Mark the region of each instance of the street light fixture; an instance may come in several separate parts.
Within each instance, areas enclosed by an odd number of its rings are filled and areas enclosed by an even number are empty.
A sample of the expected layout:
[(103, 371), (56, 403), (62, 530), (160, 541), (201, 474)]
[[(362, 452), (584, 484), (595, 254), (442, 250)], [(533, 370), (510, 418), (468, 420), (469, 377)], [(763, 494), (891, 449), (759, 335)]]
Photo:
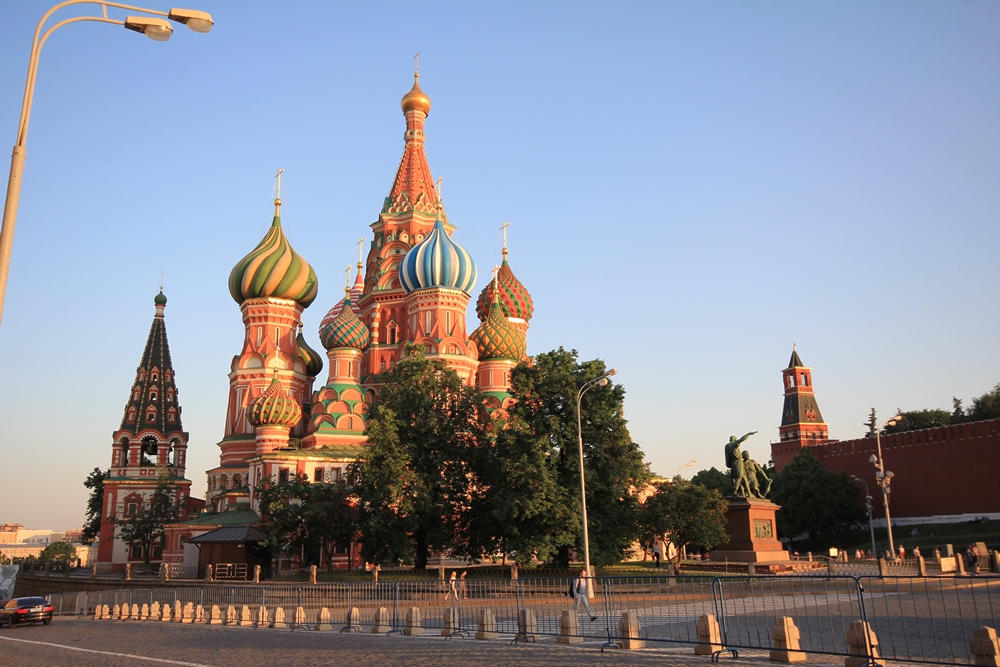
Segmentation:
[[(167, 41), (174, 30), (166, 19), (187, 25), (193, 31), (203, 33), (210, 32), (214, 22), (208, 13), (200, 11), (174, 8), (166, 12), (102, 0), (67, 0), (52, 7), (38, 23), (33, 38), (17, 136), (13, 150), (8, 184), (0, 234), (0, 323), (2, 319), (18, 207), (26, 152), (25, 148), (40, 53), (50, 35), (61, 26), (83, 21), (92, 21), (123, 26), (157, 41)], [(60, 21), (42, 33), (48, 19), (57, 11), (65, 7), (79, 4), (98, 5), (101, 9), (101, 16), (76, 16)], [(124, 20), (109, 18), (108, 7), (149, 14), (154, 16), (129, 16)]]
[(864, 485), (866, 497), (866, 509), (870, 531), (872, 547), (872, 553), (874, 557), (877, 557), (877, 549), (872, 521), (873, 499), (869, 492), (869, 490), (866, 481), (854, 475), (851, 475), (851, 479)]
[(680, 475), (680, 470), (686, 467), (690, 467), (697, 463), (697, 459), (691, 459), (691, 460), (678, 466), (676, 471), (675, 476), (676, 477)]
[(589, 600), (595, 596), (590, 580), (591, 574), (586, 496), (585, 483), (584, 454), (582, 432), (581, 404), (584, 393), (595, 386), (604, 386), (608, 384), (608, 378), (617, 374), (617, 369), (612, 368), (599, 377), (591, 380), (583, 384), (578, 393), (577, 406), (578, 438), (580, 473), (584, 551), (584, 563), (587, 576), (587, 596)]
[[(902, 414), (897, 415), (874, 427), (877, 445), (877, 455), (870, 456), (870, 462), (876, 467), (876, 483), (882, 488), (884, 510), (886, 519), (889, 547), (892, 559), (896, 557), (892, 531), (889, 504), (890, 483), (895, 474), (886, 470), (882, 454), (880, 438), (881, 429), (886, 426), (893, 426), (904, 418)], [(875, 423), (874, 412), (873, 408), (871, 422), (865, 425), (871, 425)]]

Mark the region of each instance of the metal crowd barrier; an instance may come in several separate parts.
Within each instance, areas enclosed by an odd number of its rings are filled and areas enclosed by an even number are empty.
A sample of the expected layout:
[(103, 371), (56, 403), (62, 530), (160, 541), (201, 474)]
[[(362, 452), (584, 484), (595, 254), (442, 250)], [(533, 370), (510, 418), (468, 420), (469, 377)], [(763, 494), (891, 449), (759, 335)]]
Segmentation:
[[(271, 611), (282, 606), (288, 625), (314, 629), (321, 621), (332, 630), (442, 635), (468, 638), (480, 631), (483, 612), (488, 610), (489, 631), (521, 642), (552, 636), (600, 641), (604, 647), (627, 645), (637, 640), (652, 645), (688, 644), (701, 647), (700, 652), (788, 649), (775, 638), (774, 628), (792, 621), (799, 637), (798, 652), (921, 663), (975, 665), (969, 642), (974, 630), (985, 626), (996, 628), (1000, 611), (1000, 579), (985, 577), (766, 576), (666, 577), (603, 577), (592, 580), (596, 595), (589, 605), (596, 619), (574, 612), (575, 601), (567, 596), (572, 578), (523, 577), (517, 580), (468, 580), (464, 582), (431, 581), (219, 586), (94, 591), (47, 596), (58, 615), (93, 615), (96, 607), (122, 605), (201, 605), (206, 616), (215, 604), (225, 618), (227, 609), (248, 607), (255, 617), (261, 606)], [(560, 625), (568, 610), (576, 619), (575, 628)], [(704, 626), (717, 621), (717, 635), (706, 635)], [(858, 630), (858, 622), (867, 623), (875, 637)]]

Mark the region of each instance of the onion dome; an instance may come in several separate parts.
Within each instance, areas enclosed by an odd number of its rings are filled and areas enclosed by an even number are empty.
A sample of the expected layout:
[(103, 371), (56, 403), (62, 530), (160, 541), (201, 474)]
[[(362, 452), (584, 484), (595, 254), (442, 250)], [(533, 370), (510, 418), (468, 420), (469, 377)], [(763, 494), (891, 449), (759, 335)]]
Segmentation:
[(301, 408), (295, 400), (284, 391), (275, 371), (271, 384), (261, 395), (249, 404), (248, 419), (253, 426), (284, 426), (290, 428), (294, 427), (299, 421), (301, 417)]
[(353, 348), (362, 350), (368, 346), (370, 341), (370, 333), (367, 326), (359, 319), (351, 306), (350, 292), (349, 288), (345, 288), (345, 296), (340, 312), (336, 317), (329, 321), (324, 320), (319, 331), (321, 341), (325, 349), (330, 350), (337, 348)]
[(318, 281), (314, 270), (290, 245), (283, 232), (279, 215), (281, 200), (275, 199), (276, 208), (272, 225), (260, 243), (233, 268), (229, 278), (229, 291), (238, 304), (250, 298), (271, 297), (295, 300), (304, 307), (308, 307), (315, 299), (318, 291)]
[(167, 297), (163, 293), (161, 288), (159, 293), (154, 297), (154, 304), (158, 306), (163, 306), (167, 304)]
[(321, 371), (323, 367), (323, 362), (319, 353), (312, 349), (307, 343), (302, 332), (302, 325), (300, 322), (296, 340), (298, 351), (298, 356), (302, 360), (306, 375), (312, 377), (316, 377)]
[(526, 288), (516, 277), (511, 269), (507, 260), (507, 252), (506, 247), (503, 251), (503, 262), (498, 272), (496, 281), (490, 281), (481, 292), (477, 300), (476, 309), (477, 315), (482, 322), (487, 318), (494, 295), (499, 296), (499, 304), (505, 317), (529, 321), (533, 315), (533, 300)]
[(524, 357), (526, 352), (526, 341), (523, 333), (508, 321), (504, 315), (497, 296), (494, 296), (487, 318), (482, 323), (469, 337), (479, 350), (479, 360), (500, 359), (507, 359), (518, 361)]
[(415, 71), (414, 78), (414, 83), (413, 88), (401, 99), (401, 107), (404, 114), (411, 110), (417, 110), (422, 111), (425, 115), (429, 114), (431, 103), (428, 96), (422, 90), (419, 85), (419, 73)]
[(404, 257), (399, 268), (399, 276), (405, 291), (409, 293), (419, 289), (435, 287), (457, 289), (469, 293), (477, 280), (477, 269), (469, 253), (450, 237), (445, 229), (442, 221), (439, 216), (432, 231), (422, 242), (410, 249)]

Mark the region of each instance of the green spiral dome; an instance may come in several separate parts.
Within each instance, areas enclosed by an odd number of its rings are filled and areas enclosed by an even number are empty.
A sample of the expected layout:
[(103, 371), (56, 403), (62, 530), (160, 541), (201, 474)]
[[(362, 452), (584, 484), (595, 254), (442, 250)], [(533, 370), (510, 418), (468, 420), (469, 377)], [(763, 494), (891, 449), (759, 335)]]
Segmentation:
[(323, 320), (319, 332), (321, 341), (325, 349), (329, 350), (337, 348), (352, 348), (363, 350), (370, 344), (370, 333), (368, 327), (357, 317), (351, 305), (349, 290), (344, 290), (347, 292), (340, 312), (332, 319)]
[(307, 344), (302, 331), (302, 325), (300, 324), (296, 341), (298, 349), (298, 357), (302, 360), (306, 375), (315, 377), (322, 371), (323, 363), (321, 356)]
[(505, 317), (497, 295), (495, 293), (487, 318), (469, 337), (478, 349), (480, 360), (501, 359), (508, 359), (519, 362), (526, 354), (526, 342), (524, 334), (516, 327), (511, 324)]
[(314, 269), (291, 247), (282, 230), (280, 217), (276, 211), (271, 227), (260, 243), (233, 268), (229, 278), (229, 290), (235, 301), (241, 304), (249, 298), (272, 297), (294, 300), (304, 307), (308, 307), (317, 297), (318, 283)]
[(248, 419), (253, 426), (284, 426), (290, 428), (294, 427), (299, 421), (301, 417), (301, 408), (297, 402), (283, 390), (276, 372), (270, 385), (257, 399), (250, 403)]

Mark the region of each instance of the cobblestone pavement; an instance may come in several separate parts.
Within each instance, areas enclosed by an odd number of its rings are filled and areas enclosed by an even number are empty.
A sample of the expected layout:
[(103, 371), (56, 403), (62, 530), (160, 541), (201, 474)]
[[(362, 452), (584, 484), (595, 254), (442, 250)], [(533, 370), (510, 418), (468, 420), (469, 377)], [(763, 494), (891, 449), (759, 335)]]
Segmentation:
[[(509, 645), (510, 637), (489, 641), (432, 637), (404, 637), (349, 633), (276, 630), (216, 626), (117, 622), (58, 618), (49, 626), (29, 626), (0, 630), (0, 665), (27, 667), (135, 667), (165, 665), (186, 665), (190, 667), (308, 667), (334, 665), (385, 667), (508, 667), (512, 665), (531, 665), (541, 667), (600, 666), (669, 666), (694, 667), (711, 664), (708, 657), (694, 656), (692, 646), (600, 652), (600, 641), (571, 646), (557, 645), (551, 637), (532, 645)], [(739, 665), (764, 665), (768, 659), (764, 652), (741, 654)], [(844, 664), (833, 657), (811, 656), (810, 665)]]

